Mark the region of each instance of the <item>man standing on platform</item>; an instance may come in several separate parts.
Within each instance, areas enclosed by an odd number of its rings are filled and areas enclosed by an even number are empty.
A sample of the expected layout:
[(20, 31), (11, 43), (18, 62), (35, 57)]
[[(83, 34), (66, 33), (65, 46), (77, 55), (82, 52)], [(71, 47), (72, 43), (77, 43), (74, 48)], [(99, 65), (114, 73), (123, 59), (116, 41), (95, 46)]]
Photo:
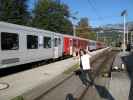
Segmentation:
[(80, 50), (79, 55), (80, 53), (80, 61), (79, 59), (80, 63), (81, 74), (79, 76), (82, 81), (84, 85), (88, 86), (89, 85), (93, 85), (93, 79), (91, 73), (92, 68), (91, 70), (90, 60), (91, 56), (89, 52), (88, 54), (85, 50)]

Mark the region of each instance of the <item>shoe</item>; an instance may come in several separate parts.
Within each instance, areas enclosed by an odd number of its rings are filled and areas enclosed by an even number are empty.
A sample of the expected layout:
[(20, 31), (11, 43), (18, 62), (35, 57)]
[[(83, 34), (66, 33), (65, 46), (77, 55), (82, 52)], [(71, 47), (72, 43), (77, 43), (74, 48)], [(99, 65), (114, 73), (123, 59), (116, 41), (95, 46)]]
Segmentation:
[(91, 86), (94, 85), (94, 81), (91, 81), (90, 84)]

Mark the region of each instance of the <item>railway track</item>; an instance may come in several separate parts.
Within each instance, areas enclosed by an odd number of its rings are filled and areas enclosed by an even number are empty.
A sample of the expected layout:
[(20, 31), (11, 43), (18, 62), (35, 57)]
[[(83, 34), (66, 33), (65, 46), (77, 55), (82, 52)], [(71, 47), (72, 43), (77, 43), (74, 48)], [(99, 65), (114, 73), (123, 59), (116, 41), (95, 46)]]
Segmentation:
[[(105, 73), (105, 77), (110, 77), (111, 73), (112, 65), (116, 55), (118, 52), (119, 51), (111, 51), (111, 52), (107, 54), (107, 55), (103, 57), (103, 61), (102, 62), (97, 70), (96, 72), (95, 70), (94, 77), (96, 80), (96, 77), (100, 76), (98, 75), (104, 76)], [(88, 87), (85, 89), (84, 90), (80, 96), (75, 99), (77, 100), (85, 100), (83, 99), (89, 89), (89, 87)]]
[[(95, 68), (94, 77), (93, 75), (94, 79), (98, 74), (98, 71), (103, 63), (104, 63), (109, 59), (106, 59), (113, 56), (114, 57), (113, 55), (116, 55), (114, 54), (112, 55), (112, 50), (109, 54), (109, 52), (106, 53), (106, 51), (104, 54), (97, 58), (92, 62), (92, 66), (97, 66)], [(51, 88), (47, 91), (41, 95), (37, 98), (34, 100), (41, 100), (41, 98), (45, 95), (46, 95), (51, 92), (55, 89), (62, 85), (63, 84), (75, 75), (74, 73), (59, 83), (55, 86)], [(82, 99), (86, 93), (89, 88), (85, 88), (85, 90), (83, 90), (83, 91), (77, 98), (76, 96), (76, 100), (82, 100)]]

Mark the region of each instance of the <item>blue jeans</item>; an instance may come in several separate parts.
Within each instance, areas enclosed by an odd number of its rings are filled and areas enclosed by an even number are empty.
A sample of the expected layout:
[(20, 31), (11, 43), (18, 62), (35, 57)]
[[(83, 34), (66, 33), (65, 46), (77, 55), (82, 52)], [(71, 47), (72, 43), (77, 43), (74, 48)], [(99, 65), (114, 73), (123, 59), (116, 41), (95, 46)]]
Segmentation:
[(92, 84), (93, 83), (93, 79), (91, 74), (90, 71), (91, 70), (82, 70), (81, 68), (81, 74), (79, 76), (80, 79), (85, 86), (89, 86), (87, 85), (91, 83)]

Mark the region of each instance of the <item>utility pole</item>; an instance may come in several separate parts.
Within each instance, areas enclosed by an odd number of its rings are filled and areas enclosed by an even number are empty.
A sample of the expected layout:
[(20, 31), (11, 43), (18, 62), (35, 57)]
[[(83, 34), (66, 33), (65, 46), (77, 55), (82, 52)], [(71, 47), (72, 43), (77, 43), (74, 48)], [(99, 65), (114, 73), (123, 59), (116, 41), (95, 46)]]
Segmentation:
[(76, 37), (76, 24), (74, 23), (77, 23), (73, 21), (75, 20), (79, 20), (77, 18), (73, 17), (72, 16), (73, 20), (72, 22), (73, 28), (73, 36)]
[(76, 27), (73, 23), (73, 36), (76, 37)]
[(126, 30), (127, 36), (127, 45), (128, 43), (128, 22), (127, 25), (127, 32)]
[(126, 17), (124, 13), (124, 31), (123, 44), (123, 52), (125, 52), (126, 46), (125, 40), (126, 28)]
[(124, 28), (123, 41), (123, 52), (125, 52), (126, 48), (126, 46), (125, 36), (126, 32), (126, 21), (127, 11), (125, 9), (121, 14), (122, 17), (123, 15), (124, 24)]
[(104, 43), (106, 43), (106, 37), (104, 35)]
[(133, 43), (133, 35), (132, 34), (133, 32), (131, 32), (131, 46)]
[(96, 39), (98, 42), (98, 32), (96, 32)]

